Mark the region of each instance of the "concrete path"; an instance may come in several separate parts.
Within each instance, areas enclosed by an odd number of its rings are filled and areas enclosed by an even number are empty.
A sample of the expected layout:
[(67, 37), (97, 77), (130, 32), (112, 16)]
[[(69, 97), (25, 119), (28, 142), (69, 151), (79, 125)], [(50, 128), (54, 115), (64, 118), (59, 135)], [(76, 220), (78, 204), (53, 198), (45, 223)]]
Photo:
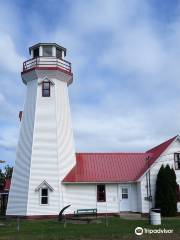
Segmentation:
[(148, 218), (143, 216), (143, 218), (140, 213), (130, 213), (126, 212), (128, 213), (121, 213), (119, 214), (120, 218), (124, 219), (133, 220), (143, 220)]

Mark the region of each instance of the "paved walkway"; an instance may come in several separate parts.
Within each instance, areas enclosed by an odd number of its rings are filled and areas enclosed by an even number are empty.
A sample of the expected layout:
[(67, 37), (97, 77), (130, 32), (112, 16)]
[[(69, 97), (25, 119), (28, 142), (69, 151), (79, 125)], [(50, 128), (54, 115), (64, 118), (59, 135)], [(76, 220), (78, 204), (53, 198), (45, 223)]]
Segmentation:
[(143, 220), (148, 218), (143, 216), (143, 218), (140, 213), (130, 213), (126, 212), (128, 213), (121, 213), (119, 214), (120, 218), (124, 219), (133, 220)]

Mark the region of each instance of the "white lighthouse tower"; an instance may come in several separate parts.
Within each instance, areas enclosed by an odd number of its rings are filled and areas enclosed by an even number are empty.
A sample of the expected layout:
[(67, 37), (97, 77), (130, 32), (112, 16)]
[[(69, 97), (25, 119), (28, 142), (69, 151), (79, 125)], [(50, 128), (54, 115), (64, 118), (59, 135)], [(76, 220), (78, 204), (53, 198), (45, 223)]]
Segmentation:
[(71, 63), (65, 60), (66, 53), (66, 49), (54, 43), (39, 43), (29, 48), (31, 58), (23, 63), (22, 80), (27, 88), (26, 97), (22, 119), (15, 164), (13, 174), (6, 215), (26, 216), (57, 215), (64, 206), (63, 197), (64, 188), (61, 183), (62, 180), (75, 164), (75, 152), (72, 127), (68, 93), (68, 85), (72, 83), (73, 79), (73, 75), (71, 71)]

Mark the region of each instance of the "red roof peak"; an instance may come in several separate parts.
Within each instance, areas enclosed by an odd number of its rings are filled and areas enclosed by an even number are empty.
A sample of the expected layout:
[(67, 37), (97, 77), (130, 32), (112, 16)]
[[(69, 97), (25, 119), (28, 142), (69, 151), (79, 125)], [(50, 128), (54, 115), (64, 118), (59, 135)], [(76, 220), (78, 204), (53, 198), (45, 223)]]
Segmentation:
[(174, 138), (169, 139), (162, 143), (158, 145), (147, 151), (145, 152), (148, 153), (148, 152), (152, 153), (156, 152), (158, 150), (164, 150), (179, 136), (177, 135), (173, 137)]
[(128, 154), (129, 155), (130, 154), (134, 155), (135, 154), (145, 154), (142, 152), (91, 152), (93, 153), (89, 152), (88, 153), (86, 152), (82, 152), (80, 153), (76, 153), (76, 155), (121, 155), (125, 154), (123, 155)]

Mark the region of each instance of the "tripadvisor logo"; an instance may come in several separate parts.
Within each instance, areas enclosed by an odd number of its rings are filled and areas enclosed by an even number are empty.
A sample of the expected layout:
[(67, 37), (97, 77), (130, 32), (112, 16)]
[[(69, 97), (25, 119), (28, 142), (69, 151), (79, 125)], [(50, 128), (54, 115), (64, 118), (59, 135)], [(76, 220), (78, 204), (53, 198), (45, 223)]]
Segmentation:
[(136, 235), (142, 235), (143, 233), (143, 228), (141, 227), (136, 227), (135, 232)]
[(173, 233), (173, 229), (167, 229), (163, 228), (165, 229), (157, 228), (159, 229), (154, 229), (144, 228), (144, 229), (141, 227), (136, 227), (135, 230), (135, 234), (140, 236), (141, 235), (144, 233), (145, 234), (169, 234)]

